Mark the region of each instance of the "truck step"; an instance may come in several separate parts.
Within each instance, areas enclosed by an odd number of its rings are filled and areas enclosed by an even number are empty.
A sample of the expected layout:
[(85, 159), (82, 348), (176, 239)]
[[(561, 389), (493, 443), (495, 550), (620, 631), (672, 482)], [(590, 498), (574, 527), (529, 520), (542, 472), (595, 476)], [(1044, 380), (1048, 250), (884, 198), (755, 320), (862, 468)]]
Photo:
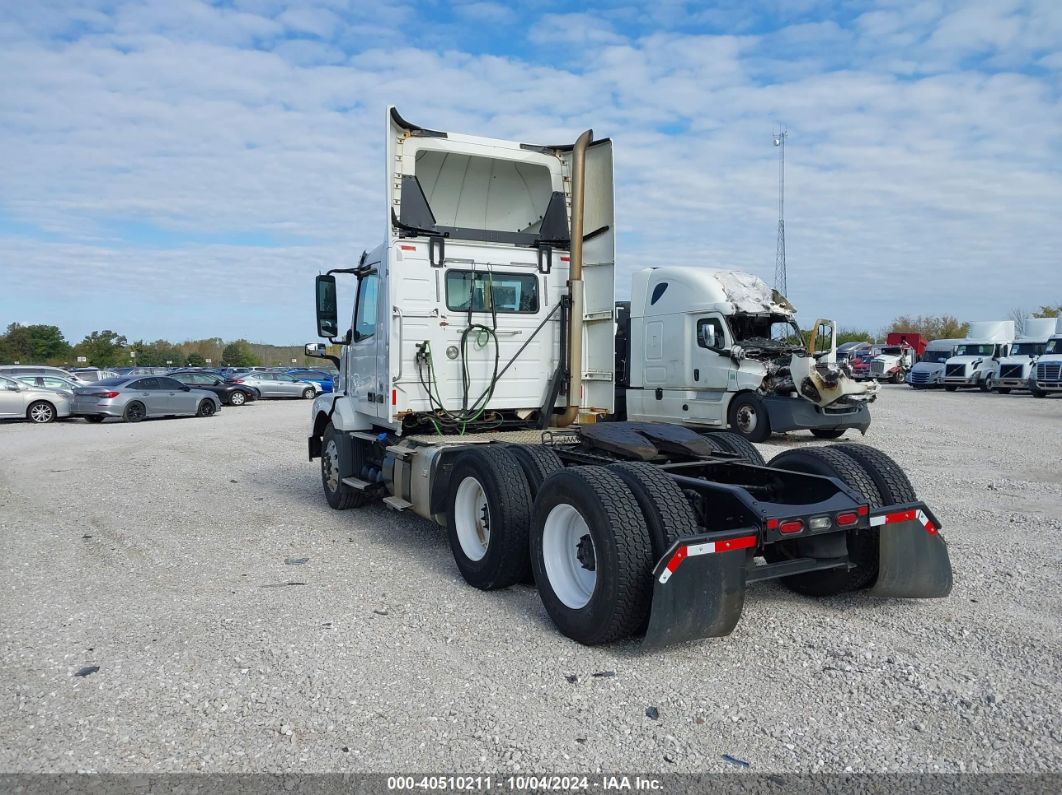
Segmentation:
[(391, 496), (384, 498), (383, 502), (390, 508), (397, 511), (403, 511), (413, 506), (412, 503), (396, 496)]
[(342, 479), (343, 484), (358, 491), (362, 491), (363, 492), (371, 488), (374, 484), (352, 477), (347, 477)]
[(372, 443), (378, 441), (378, 434), (371, 433), (358, 431), (360, 432), (351, 432), (352, 439), (354, 438)]
[(412, 448), (398, 445), (395, 445), (387, 447), (387, 452), (393, 455), (398, 459), (404, 461), (409, 459), (415, 451)]

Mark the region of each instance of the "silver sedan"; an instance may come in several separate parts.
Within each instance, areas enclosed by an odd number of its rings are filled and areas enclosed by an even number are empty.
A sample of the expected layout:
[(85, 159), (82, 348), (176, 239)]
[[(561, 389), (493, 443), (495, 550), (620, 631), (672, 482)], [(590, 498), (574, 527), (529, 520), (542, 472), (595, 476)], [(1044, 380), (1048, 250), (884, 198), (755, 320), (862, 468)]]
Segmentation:
[(61, 392), (24, 383), (4, 376), (0, 376), (0, 419), (24, 418), (36, 423), (46, 423), (71, 415), (71, 399)]
[(243, 383), (256, 388), (260, 391), (262, 398), (296, 398), (313, 399), (322, 388), (313, 382), (303, 381), (284, 373), (254, 371), (235, 375), (229, 378), (230, 383)]
[(105, 379), (92, 386), (79, 388), (75, 394), (73, 404), (73, 415), (85, 417), (89, 422), (101, 422), (108, 417), (121, 418), (127, 422), (137, 422), (146, 418), (170, 416), (211, 416), (221, 409), (220, 400), (213, 392), (192, 388), (172, 378), (161, 376), (135, 376)]

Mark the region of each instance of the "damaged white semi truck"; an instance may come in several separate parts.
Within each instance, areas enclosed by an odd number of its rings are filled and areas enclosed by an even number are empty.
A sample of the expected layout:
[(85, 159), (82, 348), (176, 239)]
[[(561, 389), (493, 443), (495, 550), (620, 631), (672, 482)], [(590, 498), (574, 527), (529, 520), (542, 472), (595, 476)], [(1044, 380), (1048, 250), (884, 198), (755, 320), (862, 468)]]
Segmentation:
[[(585, 132), (574, 145), (538, 146), (430, 130), (410, 123), (389, 108), (387, 136), (387, 216), (384, 243), (363, 255), (357, 267), (334, 271), (317, 278), (318, 333), (341, 349), (333, 358), (322, 343), (307, 345), (307, 354), (332, 358), (342, 372), (335, 392), (315, 400), (308, 441), (310, 459), (320, 458), (322, 487), (332, 508), (357, 508), (379, 500), (396, 510), (409, 510), (446, 528), (457, 567), (470, 585), (491, 590), (534, 580), (549, 615), (564, 634), (582, 643), (601, 643), (639, 634), (649, 647), (730, 633), (741, 615), (747, 583), (778, 578), (801, 594), (826, 595), (864, 587), (880, 596), (939, 597), (951, 592), (951, 566), (939, 524), (896, 464), (875, 448), (851, 444), (783, 452), (768, 465), (744, 437), (728, 431), (701, 435), (679, 424), (597, 420), (615, 415), (616, 335), (612, 144)], [(756, 362), (777, 393), (787, 378), (801, 391), (818, 390), (820, 402), (842, 382), (829, 343), (818, 360), (800, 346), (798, 329), (774, 336), (769, 327), (791, 315), (779, 295), (753, 313), (751, 337), (735, 332), (732, 319), (703, 306), (704, 325), (693, 311), (694, 342), (729, 362), (726, 380), (753, 376), (743, 363)], [(357, 284), (351, 327), (340, 332), (335, 273), (351, 275)], [(742, 315), (725, 279), (710, 275), (707, 290)], [(763, 356), (744, 354), (739, 342), (751, 339)], [(686, 343), (659, 338), (662, 350)], [(638, 277), (653, 291), (653, 271)]]

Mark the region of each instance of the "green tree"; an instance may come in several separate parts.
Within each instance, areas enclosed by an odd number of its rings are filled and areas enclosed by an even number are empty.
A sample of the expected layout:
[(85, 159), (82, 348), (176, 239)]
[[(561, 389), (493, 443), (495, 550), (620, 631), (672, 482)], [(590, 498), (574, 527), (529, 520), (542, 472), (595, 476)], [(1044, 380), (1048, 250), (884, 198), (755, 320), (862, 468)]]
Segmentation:
[(1062, 312), (1062, 304), (1052, 306), (1048, 305), (1041, 306), (1039, 310), (1033, 313), (1033, 317), (1040, 318), (1057, 318)]
[(111, 330), (93, 331), (74, 347), (73, 354), (77, 356), (85, 356), (89, 365), (97, 367), (110, 367), (125, 363), (127, 341), (126, 337)]
[(902, 332), (917, 333), (928, 340), (953, 338), (958, 339), (965, 338), (970, 325), (966, 322), (961, 322), (953, 316), (945, 314), (938, 316), (913, 316), (901, 315), (895, 319), (885, 332)]
[(250, 342), (241, 339), (232, 342), (225, 346), (222, 352), (222, 358), (224, 363), (229, 366), (238, 367), (242, 367), (255, 366), (259, 364), (259, 360), (251, 353)]
[(186, 357), (186, 365), (190, 367), (203, 367), (205, 364), (205, 357), (197, 353), (193, 352)]
[(33, 352), (32, 357), (34, 361), (41, 362), (67, 356), (70, 351), (70, 345), (64, 337), (59, 327), (53, 325), (37, 324), (25, 327), (28, 332), (32, 342)]
[(0, 361), (11, 362), (18, 361), (22, 363), (30, 363), (33, 356), (33, 340), (28, 327), (12, 322), (7, 328), (5, 332), (0, 338)]
[(837, 331), (837, 345), (849, 342), (873, 342), (874, 337), (869, 331), (865, 330), (846, 328), (839, 327)]

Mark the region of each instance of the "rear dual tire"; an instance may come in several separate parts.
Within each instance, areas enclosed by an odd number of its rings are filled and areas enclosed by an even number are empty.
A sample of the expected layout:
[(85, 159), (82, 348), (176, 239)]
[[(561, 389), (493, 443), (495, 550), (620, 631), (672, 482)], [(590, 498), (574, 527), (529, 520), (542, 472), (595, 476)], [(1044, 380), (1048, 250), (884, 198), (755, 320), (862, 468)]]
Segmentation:
[[(770, 466), (837, 478), (862, 496), (871, 508), (892, 504), (914, 502), (917, 498), (908, 479), (899, 466), (885, 453), (866, 445), (847, 443), (827, 447), (785, 451), (771, 460)], [(856, 532), (851, 530), (846, 534), (848, 557), (854, 568), (819, 571), (784, 578), (783, 583), (793, 591), (810, 596), (828, 596), (869, 587), (876, 581), (878, 573), (880, 536), (878, 528), (867, 528)], [(815, 557), (815, 540), (795, 539), (770, 545), (764, 552), (769, 562), (799, 557)]]
[(730, 431), (717, 431), (704, 434), (704, 437), (713, 448), (720, 452), (736, 455), (745, 462), (760, 466), (766, 465), (762, 455), (747, 438), (736, 432)]

